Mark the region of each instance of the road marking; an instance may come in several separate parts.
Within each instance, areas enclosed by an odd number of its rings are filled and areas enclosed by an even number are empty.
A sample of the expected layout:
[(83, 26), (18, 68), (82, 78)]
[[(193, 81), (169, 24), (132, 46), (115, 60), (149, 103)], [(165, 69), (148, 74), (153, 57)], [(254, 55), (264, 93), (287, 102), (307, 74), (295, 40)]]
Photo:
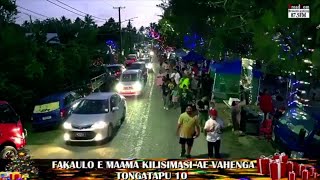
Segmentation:
[(138, 158), (140, 157), (141, 150), (145, 137), (145, 135), (148, 123), (150, 110), (151, 108), (151, 104), (153, 92), (155, 81), (154, 75), (151, 82), (153, 82), (152, 83), (149, 94), (148, 100), (148, 104), (146, 110), (144, 114), (143, 123), (142, 129), (140, 133), (140, 137), (137, 143), (137, 148), (135, 150), (135, 157)]

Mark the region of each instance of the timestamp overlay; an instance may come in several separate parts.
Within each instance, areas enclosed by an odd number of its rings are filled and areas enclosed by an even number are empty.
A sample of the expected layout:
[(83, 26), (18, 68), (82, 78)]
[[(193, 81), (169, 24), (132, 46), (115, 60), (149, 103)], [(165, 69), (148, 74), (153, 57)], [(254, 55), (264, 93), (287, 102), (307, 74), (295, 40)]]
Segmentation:
[(305, 19), (310, 18), (310, 9), (309, 5), (301, 4), (289, 4), (288, 7), (288, 18), (293, 19)]

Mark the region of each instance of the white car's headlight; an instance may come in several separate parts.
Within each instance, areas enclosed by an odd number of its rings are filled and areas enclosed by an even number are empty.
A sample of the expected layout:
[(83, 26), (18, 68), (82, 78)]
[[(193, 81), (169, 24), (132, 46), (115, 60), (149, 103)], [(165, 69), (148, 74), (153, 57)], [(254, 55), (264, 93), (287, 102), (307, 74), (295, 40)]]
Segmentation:
[(152, 56), (154, 55), (154, 52), (152, 51), (151, 50), (149, 54)]
[(67, 122), (66, 121), (63, 125), (63, 128), (66, 129), (72, 129), (72, 127), (71, 123)]
[(141, 91), (142, 89), (142, 84), (140, 82), (136, 82), (133, 86), (134, 90)]
[(103, 121), (101, 121), (94, 123), (92, 126), (92, 128), (97, 129), (102, 129), (106, 128), (108, 124), (107, 123)]
[(152, 63), (149, 63), (145, 66), (149, 69), (151, 69), (153, 67)]
[(117, 90), (118, 92), (122, 90), (123, 89), (123, 85), (120, 83), (118, 83), (115, 88), (116, 88), (116, 92)]

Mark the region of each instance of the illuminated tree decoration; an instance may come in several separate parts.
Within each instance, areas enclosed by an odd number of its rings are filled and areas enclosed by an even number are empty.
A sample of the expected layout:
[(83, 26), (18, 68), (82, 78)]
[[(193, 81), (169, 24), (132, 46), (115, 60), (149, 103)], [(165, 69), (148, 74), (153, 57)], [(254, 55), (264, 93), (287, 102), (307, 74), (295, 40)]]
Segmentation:
[(112, 49), (116, 49), (117, 46), (115, 42), (111, 40), (107, 40), (109, 41), (106, 41), (106, 45), (111, 46)]
[(16, 156), (11, 159), (12, 161), (6, 166), (5, 170), (8, 172), (17, 172), (21, 173), (21, 174), (29, 177), (30, 178), (37, 177), (38, 173), (38, 169), (34, 166), (34, 162), (31, 159), (31, 157), (28, 150), (24, 149), (23, 149), (18, 152), (17, 156)]
[(185, 37), (184, 35), (184, 44), (185, 48), (190, 49), (188, 50), (193, 50), (199, 46), (199, 47), (203, 47), (205, 44), (203, 38), (198, 35), (195, 33), (191, 34), (187, 34)]

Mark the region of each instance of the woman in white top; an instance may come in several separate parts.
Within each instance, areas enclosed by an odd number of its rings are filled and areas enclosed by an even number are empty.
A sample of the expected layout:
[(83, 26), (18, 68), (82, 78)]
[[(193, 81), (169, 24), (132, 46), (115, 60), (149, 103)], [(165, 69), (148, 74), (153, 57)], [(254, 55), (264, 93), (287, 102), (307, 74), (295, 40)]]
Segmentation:
[(208, 147), (208, 154), (209, 158), (213, 158), (213, 148), (215, 152), (215, 158), (221, 158), (220, 154), (221, 136), (221, 128), (220, 124), (216, 121), (218, 115), (217, 111), (215, 109), (211, 109), (209, 112), (209, 115), (210, 117), (205, 124), (204, 129), (207, 135), (206, 136), (207, 143)]

